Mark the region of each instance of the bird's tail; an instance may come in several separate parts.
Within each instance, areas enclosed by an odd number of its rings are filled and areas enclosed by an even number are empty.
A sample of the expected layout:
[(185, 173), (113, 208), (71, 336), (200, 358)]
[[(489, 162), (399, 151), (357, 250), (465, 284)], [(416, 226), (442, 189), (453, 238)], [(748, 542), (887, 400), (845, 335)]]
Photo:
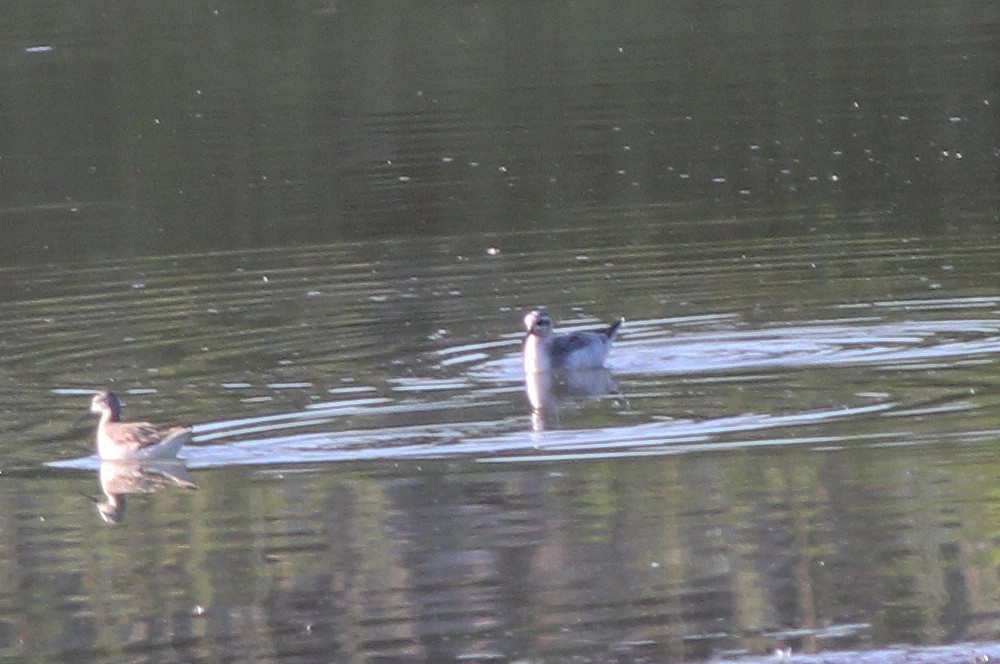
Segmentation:
[(624, 324), (625, 320), (623, 317), (617, 321), (609, 326), (604, 332), (604, 335), (610, 339), (614, 339), (622, 325)]

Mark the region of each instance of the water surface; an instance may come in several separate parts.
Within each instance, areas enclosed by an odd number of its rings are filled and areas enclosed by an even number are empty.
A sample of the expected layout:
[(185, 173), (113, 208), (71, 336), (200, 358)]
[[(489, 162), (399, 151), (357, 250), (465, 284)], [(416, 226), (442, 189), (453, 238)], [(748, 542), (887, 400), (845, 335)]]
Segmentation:
[[(718, 4), (666, 8), (657, 3), (428, 3), (416, 12), (398, 3), (307, 3), (271, 12), (230, 6), (116, 14), (56, 2), (17, 10), (0, 36), (7, 103), (0, 105), (0, 453), (0, 658), (12, 661), (493, 661), (666, 662), (813, 654), (889, 657), (900, 646), (934, 662), (1000, 654), (997, 461), (1000, 444), (1000, 233), (998, 229), (997, 10), (993, 3), (938, 3), (926, 10)], [(194, 423), (196, 436), (179, 466), (103, 468), (92, 455), (89, 393), (107, 386), (122, 394), (127, 417)], [(526, 381), (520, 369), (521, 315), (544, 304), (565, 329), (585, 329), (623, 315), (628, 321), (604, 371)]]

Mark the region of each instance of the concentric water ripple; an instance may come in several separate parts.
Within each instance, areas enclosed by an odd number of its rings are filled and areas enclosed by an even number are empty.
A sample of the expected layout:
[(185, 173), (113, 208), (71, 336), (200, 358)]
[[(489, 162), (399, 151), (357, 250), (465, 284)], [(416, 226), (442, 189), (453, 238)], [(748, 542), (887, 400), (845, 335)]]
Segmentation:
[[(870, 406), (904, 408), (963, 392), (927, 374), (992, 362), (1000, 347), (1000, 297), (979, 294), (938, 296), (918, 275), (933, 270), (943, 279), (976, 271), (978, 262), (992, 260), (989, 245), (941, 254), (924, 244), (837, 240), (818, 247), (789, 240), (755, 245), (753, 257), (727, 254), (726, 246), (697, 244), (679, 248), (665, 270), (662, 248), (641, 244), (612, 257), (596, 229), (592, 235), (567, 235), (565, 246), (542, 249), (516, 244), (489, 252), (474, 242), (382, 243), (198, 255), (50, 268), (4, 270), (4, 367), (0, 386), (11, 405), (7, 425), (30, 439), (51, 441), (67, 451), (88, 449), (78, 422), (88, 392), (110, 386), (125, 395), (127, 416), (196, 422), (205, 463), (237, 465), (245, 452), (257, 463), (457, 455), (487, 458), (531, 449), (539, 436), (576, 430), (585, 454), (599, 455), (626, 446), (657, 448), (656, 436), (681, 444), (663, 422), (697, 421), (704, 436), (722, 438), (732, 417), (755, 422), (818, 415), (844, 421), (841, 410), (861, 416)], [(610, 381), (598, 389), (553, 385), (543, 418), (520, 368), (521, 311), (548, 304), (563, 329), (585, 329), (622, 312), (629, 319), (609, 361)], [(879, 290), (857, 290), (867, 282), (848, 272), (831, 278), (820, 269), (825, 258), (850, 250), (883, 270)], [(615, 283), (622, 294), (614, 312), (575, 304), (589, 280)], [(551, 260), (553, 252), (575, 264), (573, 287), (563, 287)], [(830, 298), (798, 303), (793, 294), (805, 283)], [(49, 402), (22, 403), (40, 388), (52, 396)], [(741, 291), (737, 284), (757, 274), (763, 286)], [(672, 301), (670, 294), (679, 287), (698, 300)], [(904, 298), (880, 298), (888, 286), (908, 293)], [(922, 378), (920, 389), (886, 371)], [(707, 283), (713, 282), (703, 296), (691, 279)], [(745, 307), (746, 291), (756, 299), (753, 308)], [(604, 450), (590, 439), (606, 436)]]

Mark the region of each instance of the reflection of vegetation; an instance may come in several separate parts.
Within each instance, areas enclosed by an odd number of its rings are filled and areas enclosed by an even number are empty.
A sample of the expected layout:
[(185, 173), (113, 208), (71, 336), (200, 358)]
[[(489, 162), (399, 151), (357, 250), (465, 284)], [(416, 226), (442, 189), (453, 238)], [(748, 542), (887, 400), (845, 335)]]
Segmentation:
[(126, 232), (81, 234), (69, 245), (76, 256), (114, 246), (128, 251), (282, 245), (292, 241), (444, 234), (467, 230), (550, 229), (576, 225), (588, 208), (641, 214), (656, 205), (691, 206), (685, 217), (737, 212), (742, 208), (897, 205), (923, 213), (905, 216), (905, 224), (935, 223), (942, 203), (967, 206), (991, 196), (996, 159), (988, 150), (995, 125), (994, 26), (966, 2), (935, 14), (896, 7), (821, 8), (789, 13), (731, 4), (721, 10), (676, 3), (553, 5), (530, 13), (487, 5), (426, 5), (419, 12), (393, 3), (343, 4), (328, 13), (306, 3), (271, 11), (251, 6), (216, 12), (168, 6), (153, 19), (143, 11), (109, 17), (75, 10), (64, 35), (52, 35), (53, 16), (30, 4), (12, 11), (10, 34), (49, 35), (56, 46), (5, 70), (7, 139), (2, 207), (14, 214), (67, 218), (47, 205), (71, 202), (87, 214)]
[[(97, 527), (87, 505), (67, 492), (41, 530), (13, 526), (27, 523), (23, 508), (10, 510), (3, 579), (15, 582), (7, 600), (32, 628), (11, 633), (35, 652), (160, 647), (193, 639), (259, 654), (310, 643), (357, 652), (410, 652), (423, 642), (421, 623), (441, 624), (450, 610), (470, 611), (500, 632), (526, 621), (516, 651), (544, 656), (551, 638), (581, 623), (603, 643), (648, 641), (664, 652), (682, 651), (688, 634), (721, 634), (705, 644), (707, 654), (736, 643), (754, 649), (768, 646), (764, 633), (780, 629), (814, 629), (845, 623), (872, 623), (857, 633), (800, 643), (799, 649), (962, 639), (971, 616), (995, 607), (1000, 591), (988, 554), (995, 532), (991, 503), (963, 497), (987, 495), (992, 484), (976, 453), (944, 458), (933, 449), (901, 448), (763, 454), (755, 452), (571, 464), (553, 478), (547, 471), (466, 472), (428, 462), (422, 479), (321, 471), (287, 473), (276, 480), (234, 470), (201, 474), (197, 493), (165, 492), (132, 503), (126, 525), (113, 529)], [(471, 624), (456, 623), (454, 649), (475, 634), (494, 639)], [(2, 496), (10, 509), (15, 493)]]
[[(929, 11), (832, 5), (785, 12), (729, 3), (722, 12), (697, 3), (429, 3), (335, 3), (211, 10), (171, 4), (120, 15), (92, 14), (72, 3), (7, 7), (6, 52), (20, 54), (25, 38), (52, 39), (52, 51), (15, 56), (1, 69), (0, 196), (5, 417), (7, 457), (51, 459), (52, 445), (18, 446), (61, 436), (84, 405), (51, 393), (54, 386), (158, 385), (156, 398), (136, 395), (130, 415), (184, 421), (297, 410), (347, 384), (391, 394), (391, 378), (463, 372), (426, 356), (446, 343), (511, 340), (492, 354), (516, 353), (517, 308), (544, 303), (579, 315), (654, 319), (724, 313), (699, 332), (827, 318), (936, 316), (935, 311), (870, 305), (924, 296), (944, 283), (949, 297), (989, 300), (941, 313), (961, 319), (993, 310), (997, 250), (992, 228), (981, 238), (923, 231), (969, 219), (995, 223), (996, 26), (965, 14), (969, 3)], [(913, 371), (812, 368), (735, 380), (667, 375), (636, 399), (639, 420), (804, 412), (881, 398), (905, 405), (944, 399), (957, 410), (924, 418), (908, 447), (876, 447), (901, 441), (888, 417), (796, 429), (797, 447), (543, 465), (495, 470), (440, 463), (203, 473), (196, 493), (166, 492), (133, 501), (122, 528), (100, 528), (76, 478), (0, 478), (0, 658), (81, 658), (168, 651), (185, 660), (332, 658), (423, 658), (464, 649), (535, 660), (650, 643), (652, 662), (692, 658), (691, 634), (703, 637), (705, 651), (770, 648), (769, 630), (870, 623), (843, 637), (807, 641), (795, 649), (981, 637), (1000, 599), (995, 443), (996, 383), (992, 364)], [(615, 419), (607, 402), (569, 414), (579, 426), (598, 428)], [(301, 391), (269, 389), (268, 382), (302, 383)], [(83, 434), (65, 447), (86, 448)]]

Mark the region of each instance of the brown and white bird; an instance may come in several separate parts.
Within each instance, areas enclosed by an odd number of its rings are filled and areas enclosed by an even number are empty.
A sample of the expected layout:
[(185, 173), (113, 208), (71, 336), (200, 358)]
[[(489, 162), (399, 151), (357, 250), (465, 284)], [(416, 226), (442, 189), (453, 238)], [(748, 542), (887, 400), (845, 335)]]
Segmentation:
[(90, 412), (101, 416), (96, 429), (96, 443), (98, 454), (102, 460), (132, 460), (165, 459), (175, 457), (182, 446), (191, 440), (193, 429), (189, 426), (178, 426), (162, 427), (146, 422), (121, 422), (121, 404), (114, 392), (104, 391), (96, 394), (91, 401)]

